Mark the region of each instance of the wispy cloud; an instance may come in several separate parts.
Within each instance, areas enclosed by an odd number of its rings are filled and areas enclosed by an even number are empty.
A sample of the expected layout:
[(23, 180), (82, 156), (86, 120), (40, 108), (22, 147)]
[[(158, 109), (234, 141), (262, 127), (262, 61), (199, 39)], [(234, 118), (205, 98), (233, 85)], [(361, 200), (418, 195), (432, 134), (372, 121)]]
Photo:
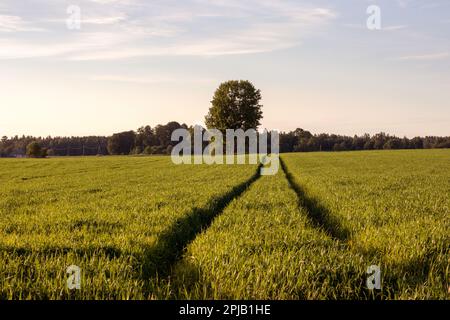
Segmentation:
[(0, 59), (17, 59), (43, 57), (54, 57), (59, 56), (64, 57), (79, 52), (85, 52), (93, 50), (98, 50), (110, 48), (120, 43), (121, 40), (121, 36), (110, 33), (101, 33), (99, 32), (81, 36), (79, 35), (75, 35), (71, 38), (67, 40), (62, 40), (57, 43), (33, 40), (23, 41), (13, 38), (0, 38)]
[(406, 25), (393, 25), (391, 26), (383, 27), (382, 30), (387, 31), (395, 31), (405, 29), (409, 26)]
[(409, 0), (396, 0), (397, 3), (399, 7), (404, 8), (408, 7), (408, 6), (411, 1)]
[(134, 2), (134, 0), (87, 0), (94, 3), (105, 4), (105, 5), (110, 4), (119, 4), (126, 5)]
[(442, 52), (438, 53), (435, 53), (418, 55), (414, 55), (404, 56), (397, 59), (397, 60), (412, 61), (418, 61), (437, 60), (446, 59), (450, 57), (450, 53), (448, 52)]
[(126, 17), (122, 15), (123, 16), (116, 16), (98, 17), (94, 17), (83, 19), (81, 21), (82, 24), (92, 24), (103, 25), (114, 24), (126, 20)]
[[(122, 14), (123, 15), (103, 16), (85, 16), (83, 15), (80, 19), (80, 25), (100, 25), (98, 26), (107, 25), (111, 25), (126, 21), (127, 20), (127, 16)], [(45, 19), (44, 22), (47, 22), (56, 24), (60, 27), (65, 25), (67, 20), (66, 18), (60, 18), (58, 19)]]
[(176, 83), (186, 83), (187, 80), (191, 83), (206, 83), (217, 82), (217, 79), (209, 78), (204, 78), (198, 77), (194, 75), (167, 75), (163, 74), (159, 75), (153, 75), (152, 77), (146, 76), (127, 75), (119, 74), (104, 74), (102, 75), (94, 75), (90, 77), (90, 81), (111, 82), (116, 82), (138, 84), (153, 84)]
[(34, 27), (28, 22), (24, 21), (21, 17), (17, 16), (9, 15), (0, 15), (0, 32), (24, 32), (37, 31), (41, 31), (44, 29), (40, 28)]
[[(48, 17), (47, 22), (54, 22), (51, 37), (28, 40), (12, 38), (2, 39), (3, 46), (0, 50), (0, 58), (21, 58), (33, 56), (58, 56), (71, 60), (106, 60), (161, 55), (186, 55), (207, 56), (260, 53), (289, 48), (298, 45), (313, 31), (331, 21), (338, 15), (330, 8), (299, 4), (295, 1), (285, 0), (276, 1), (268, 0), (255, 1), (217, 0), (208, 1), (202, 0), (188, 0), (173, 7), (171, 0), (160, 2), (105, 0), (90, 0), (92, 10), (87, 11), (86, 6), (82, 7), (81, 32), (64, 30), (64, 16), (56, 17)], [(4, 25), (9, 25), (9, 29), (24, 29), (25, 26), (17, 16), (16, 20), (4, 18)], [(100, 39), (100, 44), (92, 43), (92, 38), (98, 37), (98, 34), (108, 34), (107, 39)], [(114, 6), (108, 6), (108, 14), (95, 15), (96, 12), (104, 12), (107, 3), (114, 3)], [(0, 31), (2, 26), (0, 19)], [(90, 16), (84, 13), (89, 12)]]
[[(406, 25), (391, 25), (389, 26), (383, 26), (381, 29), (381, 31), (393, 31), (402, 30), (408, 28), (408, 26)], [(368, 30), (367, 27), (367, 25), (362, 23), (360, 24), (345, 23), (343, 26), (351, 29), (362, 30)]]

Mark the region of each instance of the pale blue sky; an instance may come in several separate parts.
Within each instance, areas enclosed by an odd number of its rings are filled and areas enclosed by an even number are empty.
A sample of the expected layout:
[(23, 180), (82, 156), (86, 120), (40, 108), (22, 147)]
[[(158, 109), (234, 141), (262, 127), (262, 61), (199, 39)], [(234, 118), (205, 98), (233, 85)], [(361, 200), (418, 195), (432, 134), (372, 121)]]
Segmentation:
[[(383, 131), (401, 136), (430, 135), (450, 135), (450, 0), (347, 0), (343, 1), (223, 0), (146, 1), (142, 0), (0, 0), (0, 135), (26, 134), (37, 135), (67, 135), (110, 134), (148, 124), (153, 125), (174, 120), (190, 124), (201, 123), (208, 110), (213, 92), (220, 82), (231, 79), (248, 79), (262, 90), (264, 110), (263, 128), (289, 130), (301, 127), (315, 133), (324, 132), (347, 134), (373, 133)], [(369, 30), (366, 26), (368, 6), (373, 4), (381, 8), (381, 30)], [(81, 8), (81, 30), (71, 30), (66, 27), (67, 9), (72, 4)]]

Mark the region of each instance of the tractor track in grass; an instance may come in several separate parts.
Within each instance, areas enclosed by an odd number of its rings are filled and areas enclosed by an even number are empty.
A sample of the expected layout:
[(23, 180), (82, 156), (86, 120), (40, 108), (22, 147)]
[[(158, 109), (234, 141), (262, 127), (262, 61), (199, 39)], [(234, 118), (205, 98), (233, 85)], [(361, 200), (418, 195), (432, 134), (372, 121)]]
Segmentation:
[(161, 280), (170, 277), (173, 266), (181, 259), (186, 248), (196, 237), (200, 233), (207, 229), (216, 217), (220, 215), (230, 202), (238, 198), (255, 182), (260, 178), (260, 172), (261, 166), (258, 166), (257, 170), (249, 179), (234, 187), (228, 192), (212, 200), (207, 207), (195, 208), (188, 214), (180, 218), (159, 236), (157, 244), (145, 250), (142, 261), (143, 276), (146, 282), (147, 291), (146, 295), (151, 295), (151, 289), (152, 281), (157, 280)]
[(305, 189), (296, 182), (294, 177), (289, 170), (280, 156), (280, 161), (281, 167), (284, 172), (290, 187), (296, 192), (299, 207), (303, 207), (307, 210), (308, 217), (313, 226), (324, 231), (332, 238), (341, 241), (348, 241), (351, 235), (351, 232), (337, 220), (321, 202), (319, 199), (307, 195)]
[[(342, 250), (347, 251), (352, 251), (362, 256), (366, 262), (367, 266), (374, 264), (381, 266), (383, 273), (383, 289), (380, 291), (369, 292), (368, 299), (384, 299), (392, 297), (393, 293), (400, 290), (399, 286), (400, 276), (408, 275), (411, 280), (416, 286), (425, 284), (428, 280), (428, 274), (432, 268), (432, 262), (445, 253), (438, 250), (427, 252), (425, 256), (418, 257), (394, 263), (385, 264), (383, 254), (377, 250), (361, 250), (361, 248), (351, 248), (348, 243), (352, 238), (352, 232), (337, 219), (333, 215), (327, 207), (321, 203), (320, 199), (308, 195), (306, 191), (296, 180), (287, 167), (284, 161), (280, 158), (280, 164), (291, 189), (293, 189), (297, 195), (299, 208), (301, 207), (305, 208), (309, 219), (313, 226), (320, 230), (325, 232), (329, 237), (342, 244)], [(360, 285), (365, 286), (364, 280)], [(444, 271), (441, 278), (445, 278)], [(361, 277), (365, 280), (365, 274)]]

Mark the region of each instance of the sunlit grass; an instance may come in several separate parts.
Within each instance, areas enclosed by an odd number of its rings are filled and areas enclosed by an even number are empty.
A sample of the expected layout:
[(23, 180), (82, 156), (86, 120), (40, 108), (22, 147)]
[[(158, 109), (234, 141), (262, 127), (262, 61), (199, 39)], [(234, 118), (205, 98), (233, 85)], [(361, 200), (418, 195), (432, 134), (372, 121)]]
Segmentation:
[(450, 150), (411, 150), (409, 151), (395, 151), (295, 154), (284, 155), (283, 158), (296, 183), (304, 188), (305, 196), (316, 200), (325, 208), (325, 221), (334, 230), (345, 230), (349, 232), (346, 242), (353, 252), (359, 252), (368, 259), (381, 266), (384, 276), (383, 293), (386, 297), (397, 298), (448, 298), (450, 246)]
[[(450, 150), (421, 150), (294, 154), (282, 154), (282, 166), (277, 175), (258, 177), (257, 165), (173, 165), (168, 157), (102, 157), (35, 159), (0, 159), (0, 299), (346, 299), (448, 299), (450, 228)], [(365, 285), (367, 266), (380, 265), (382, 274), (382, 291), (370, 292)], [(74, 263), (82, 269), (82, 289), (75, 291), (68, 291), (66, 268)]]
[[(148, 298), (152, 293), (147, 290), (149, 279), (155, 271), (164, 272), (164, 261), (177, 255), (170, 243), (166, 244), (159, 237), (172, 232), (175, 224), (196, 209), (209, 208), (214, 201), (237, 185), (249, 179), (256, 172), (256, 166), (243, 166), (173, 165), (168, 157), (92, 157), (84, 158), (25, 159), (0, 159), (0, 298), (40, 299), (45, 298), (55, 299), (72, 297), (105, 299)], [(73, 263), (82, 269), (82, 289), (73, 294), (66, 290), (66, 268)], [(166, 252), (160, 253), (156, 248), (167, 248)]]
[[(232, 202), (210, 228), (197, 238), (188, 248), (183, 260), (178, 263), (169, 281), (161, 283), (162, 298), (220, 299), (448, 299), (449, 255), (450, 152), (446, 150), (431, 151), (412, 151), (292, 154), (281, 155), (287, 176), (282, 171), (276, 176), (262, 177), (240, 198)], [(382, 277), (382, 291), (371, 291), (366, 288), (367, 268), (372, 265), (380, 265)]]

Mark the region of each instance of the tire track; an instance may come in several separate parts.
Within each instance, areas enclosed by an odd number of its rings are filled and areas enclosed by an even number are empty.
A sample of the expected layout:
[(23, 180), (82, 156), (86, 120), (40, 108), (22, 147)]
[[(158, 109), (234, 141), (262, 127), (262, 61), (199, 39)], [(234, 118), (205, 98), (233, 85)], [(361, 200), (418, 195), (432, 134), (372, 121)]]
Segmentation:
[(254, 175), (225, 194), (212, 200), (208, 207), (200, 208), (195, 208), (188, 214), (180, 218), (167, 229), (164, 233), (159, 236), (156, 245), (146, 249), (143, 256), (142, 263), (142, 275), (146, 284), (146, 294), (150, 296), (152, 281), (156, 279), (159, 280), (169, 277), (173, 267), (182, 257), (186, 247), (195, 239), (197, 235), (207, 229), (216, 217), (220, 215), (230, 202), (239, 197), (257, 180), (260, 178), (260, 167), (259, 165)]
[(280, 163), (291, 188), (294, 190), (297, 195), (299, 207), (304, 207), (307, 212), (309, 220), (311, 221), (312, 225), (326, 232), (331, 238), (342, 241), (346, 241), (351, 237), (351, 232), (337, 219), (333, 216), (327, 208), (323, 205), (319, 199), (307, 195), (306, 191), (295, 180), (295, 178), (288, 169), (284, 162), (280, 156)]

